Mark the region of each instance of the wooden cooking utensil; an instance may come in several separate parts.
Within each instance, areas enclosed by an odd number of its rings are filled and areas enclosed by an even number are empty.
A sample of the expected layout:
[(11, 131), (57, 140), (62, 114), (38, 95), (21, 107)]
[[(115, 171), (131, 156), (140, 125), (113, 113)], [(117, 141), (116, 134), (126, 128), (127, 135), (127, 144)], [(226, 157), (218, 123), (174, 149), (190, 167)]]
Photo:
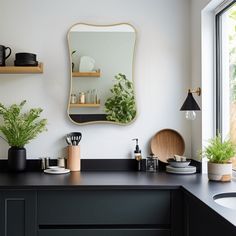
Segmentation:
[(170, 129), (164, 129), (159, 131), (158, 131), (152, 139), (151, 142), (151, 150), (154, 155), (157, 156), (160, 161), (167, 163), (167, 159), (172, 158), (175, 154), (178, 155), (183, 155), (185, 150), (185, 143), (183, 138), (177, 131)]

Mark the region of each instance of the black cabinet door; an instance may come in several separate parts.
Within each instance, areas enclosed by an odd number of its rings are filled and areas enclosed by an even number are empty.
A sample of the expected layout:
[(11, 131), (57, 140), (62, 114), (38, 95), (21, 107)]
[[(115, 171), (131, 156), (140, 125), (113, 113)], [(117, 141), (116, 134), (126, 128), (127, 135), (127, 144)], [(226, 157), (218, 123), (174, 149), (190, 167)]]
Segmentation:
[(194, 197), (188, 194), (185, 194), (185, 236), (202, 236), (206, 235), (223, 236), (223, 235), (228, 236), (235, 236), (236, 234), (236, 228), (215, 212), (210, 208), (204, 204)]
[(11, 190), (5, 191), (1, 190), (0, 193), (0, 236), (36, 236), (36, 193), (33, 191), (29, 191)]
[(146, 229), (79, 229), (61, 230), (57, 230), (53, 229), (55, 230), (40, 230), (38, 236), (170, 236), (170, 230)]
[(63, 191), (59, 190), (45, 191), (42, 190), (38, 192), (38, 221), (39, 225), (119, 225), (153, 225), (168, 228), (170, 227), (170, 214), (171, 200), (170, 191), (164, 190), (73, 190)]

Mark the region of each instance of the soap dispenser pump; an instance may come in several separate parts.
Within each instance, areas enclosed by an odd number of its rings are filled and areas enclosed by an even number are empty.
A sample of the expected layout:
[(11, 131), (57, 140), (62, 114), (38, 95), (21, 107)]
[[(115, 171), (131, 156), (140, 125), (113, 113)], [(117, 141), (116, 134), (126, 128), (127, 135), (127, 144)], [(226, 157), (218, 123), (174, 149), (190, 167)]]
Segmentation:
[(141, 171), (141, 159), (142, 161), (141, 149), (139, 148), (138, 139), (139, 138), (136, 138), (131, 140), (136, 141), (136, 144), (134, 152), (134, 157), (135, 159), (138, 163), (138, 171)]

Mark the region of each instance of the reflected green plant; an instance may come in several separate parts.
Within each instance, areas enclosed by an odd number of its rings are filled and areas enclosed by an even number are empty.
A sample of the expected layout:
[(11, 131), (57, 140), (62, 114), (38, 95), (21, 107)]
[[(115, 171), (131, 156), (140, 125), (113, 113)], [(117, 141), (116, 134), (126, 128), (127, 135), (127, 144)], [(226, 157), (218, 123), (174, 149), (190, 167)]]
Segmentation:
[(115, 78), (116, 82), (111, 90), (112, 96), (107, 99), (105, 103), (105, 111), (107, 115), (107, 120), (122, 123), (128, 123), (132, 121), (135, 117), (136, 115), (136, 109), (134, 92), (133, 83), (127, 79), (125, 75), (120, 73), (119, 74), (115, 76)]

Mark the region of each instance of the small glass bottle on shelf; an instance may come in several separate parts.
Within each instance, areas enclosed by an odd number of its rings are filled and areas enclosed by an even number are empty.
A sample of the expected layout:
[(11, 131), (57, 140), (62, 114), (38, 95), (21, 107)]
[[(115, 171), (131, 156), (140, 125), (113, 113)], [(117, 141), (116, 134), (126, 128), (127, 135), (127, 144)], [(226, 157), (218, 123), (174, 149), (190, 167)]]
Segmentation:
[(96, 88), (95, 93), (95, 104), (100, 104), (100, 102), (98, 94), (98, 90)]
[(77, 103), (77, 98), (76, 94), (71, 94), (71, 96), (70, 103), (73, 104)]
[(90, 90), (86, 91), (85, 96), (85, 100), (88, 105), (90, 102), (90, 91), (88, 91)]
[(91, 90), (91, 103), (93, 104), (97, 103), (96, 102), (95, 98), (96, 100), (95, 95), (95, 89)]
[(81, 104), (85, 104), (85, 93), (84, 92), (80, 92), (79, 95), (79, 103)]

